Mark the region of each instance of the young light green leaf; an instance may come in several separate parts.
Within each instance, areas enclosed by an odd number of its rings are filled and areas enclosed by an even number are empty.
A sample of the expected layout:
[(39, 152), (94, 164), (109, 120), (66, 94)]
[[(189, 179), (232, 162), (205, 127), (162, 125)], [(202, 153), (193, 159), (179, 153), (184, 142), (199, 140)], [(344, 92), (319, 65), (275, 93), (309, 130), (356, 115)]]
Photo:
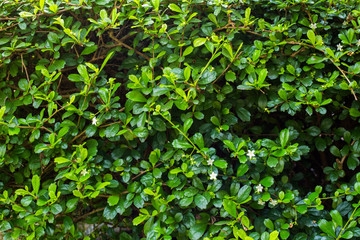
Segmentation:
[(182, 13), (182, 11), (180, 7), (175, 4), (171, 3), (170, 5), (169, 3), (169, 8), (173, 11), (175, 12)]
[(103, 68), (104, 68), (106, 64), (109, 60), (115, 53), (114, 51), (113, 51), (109, 53), (103, 62), (99, 71), (100, 72), (101, 72)]
[(43, 11), (44, 9), (45, 0), (40, 0), (39, 3), (40, 10)]
[(217, 26), (218, 26), (218, 23), (216, 17), (213, 13), (210, 13), (208, 16), (209, 19)]
[(111, 195), (107, 200), (107, 201), (109, 205), (110, 206), (114, 206), (119, 202), (120, 196), (121, 195), (114, 194), (116, 195)]
[(206, 44), (204, 43), (208, 40), (205, 38), (199, 38), (195, 39), (193, 43), (194, 47), (198, 47), (204, 44)]
[(228, 164), (225, 160), (216, 160), (214, 163), (215, 166), (223, 169), (227, 168)]
[(184, 57), (192, 53), (192, 52), (194, 48), (192, 46), (188, 46), (183, 53), (182, 57), (183, 56)]
[(335, 59), (335, 57), (334, 52), (329, 48), (327, 48), (325, 49), (328, 54), (334, 59)]
[(133, 219), (133, 223), (136, 227), (138, 225), (147, 219), (149, 217), (146, 215), (140, 214), (139, 216)]
[(267, 69), (262, 69), (259, 74), (258, 81), (259, 84), (262, 84), (265, 80), (268, 72)]
[(158, 12), (160, 4), (160, 0), (151, 0), (151, 2), (156, 12), (157, 10)]
[(57, 157), (56, 159), (55, 157), (55, 161), (54, 159), (55, 163), (61, 164), (66, 162), (70, 162), (70, 160), (66, 158), (62, 157)]
[(34, 175), (32, 178), (32, 182), (33, 192), (36, 196), (38, 192), (39, 192), (40, 186), (40, 177), (38, 175)]
[(275, 231), (271, 232), (269, 236), (269, 240), (278, 240), (278, 237), (279, 233), (276, 229)]
[(308, 30), (307, 35), (310, 41), (314, 46), (316, 42), (316, 37), (314, 31), (312, 30)]
[(0, 109), (0, 121), (1, 121), (6, 110), (6, 106), (2, 106)]

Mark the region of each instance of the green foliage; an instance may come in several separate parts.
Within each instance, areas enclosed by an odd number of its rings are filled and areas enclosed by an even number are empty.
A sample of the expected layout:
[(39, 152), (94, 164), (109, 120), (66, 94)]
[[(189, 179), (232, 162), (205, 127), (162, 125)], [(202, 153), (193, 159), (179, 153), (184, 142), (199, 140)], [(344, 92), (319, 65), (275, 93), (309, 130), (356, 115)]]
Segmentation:
[(119, 1), (103, 0), (5, 0), (0, 3), (0, 167), (0, 230), (2, 239), (232, 239), (250, 240), (359, 239), (360, 191), (359, 159), (360, 153), (359, 103), (360, 51), (360, 23), (359, 0), (290, 0), (278, 1), (256, 0), (188, 0), (178, 1), (150, 0)]

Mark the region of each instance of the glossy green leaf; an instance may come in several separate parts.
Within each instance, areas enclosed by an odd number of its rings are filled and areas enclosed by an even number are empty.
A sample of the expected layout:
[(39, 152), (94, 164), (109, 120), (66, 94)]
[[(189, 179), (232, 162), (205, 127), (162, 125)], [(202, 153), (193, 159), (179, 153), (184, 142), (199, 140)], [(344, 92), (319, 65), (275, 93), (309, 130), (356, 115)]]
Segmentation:
[(134, 129), (133, 133), (138, 137), (143, 138), (147, 137), (149, 134), (149, 132), (147, 128), (145, 127), (139, 127), (135, 129)]
[(315, 38), (315, 34), (312, 30), (308, 30), (307, 35), (309, 39), (313, 46), (314, 44), (315, 46), (316, 39)]
[(197, 207), (201, 209), (206, 209), (208, 202), (207, 200), (203, 195), (197, 194), (194, 199), (194, 201)]
[(343, 227), (343, 221), (342, 217), (338, 211), (337, 210), (332, 210), (330, 213), (330, 217), (331, 215), (332, 219), (338, 226)]
[(283, 129), (280, 133), (280, 142), (282, 147), (285, 147), (289, 140), (290, 133), (288, 129)]
[(120, 124), (116, 123), (117, 124), (113, 124), (107, 127), (106, 126), (105, 132), (105, 136), (108, 138), (116, 136), (117, 132), (118, 133), (120, 129)]
[(228, 164), (225, 160), (216, 160), (215, 162), (214, 160), (214, 164), (216, 167), (223, 168), (227, 168)]
[(335, 232), (335, 228), (334, 224), (330, 221), (327, 221), (323, 219), (321, 219), (318, 223), (320, 229), (325, 233), (335, 238), (336, 236)]
[(93, 45), (93, 46), (86, 47), (81, 53), (81, 55), (88, 55), (96, 51), (97, 49), (97, 45)]
[(236, 109), (237, 116), (241, 119), (239, 120), (246, 122), (250, 121), (251, 117), (251, 113), (247, 110), (245, 108), (239, 107), (237, 108)]
[(181, 140), (175, 139), (172, 144), (175, 148), (182, 149), (192, 148), (193, 146), (191, 144), (184, 140)]
[(223, 204), (224, 208), (229, 214), (235, 218), (237, 218), (237, 210), (236, 203), (234, 201), (227, 199), (223, 199)]
[(207, 228), (207, 224), (205, 223), (196, 223), (198, 224), (194, 224), (189, 230), (188, 237), (192, 240), (196, 240), (201, 239), (201, 238), (205, 232)]
[(198, 47), (204, 44), (205, 44), (206, 40), (207, 42), (206, 38), (199, 38), (195, 39), (193, 43), (194, 47)]
[(135, 102), (146, 102), (147, 100), (141, 92), (136, 90), (134, 90), (132, 91), (127, 93), (126, 96), (129, 99)]
[(271, 187), (274, 183), (274, 178), (270, 176), (263, 178), (260, 182), (260, 184), (266, 187)]

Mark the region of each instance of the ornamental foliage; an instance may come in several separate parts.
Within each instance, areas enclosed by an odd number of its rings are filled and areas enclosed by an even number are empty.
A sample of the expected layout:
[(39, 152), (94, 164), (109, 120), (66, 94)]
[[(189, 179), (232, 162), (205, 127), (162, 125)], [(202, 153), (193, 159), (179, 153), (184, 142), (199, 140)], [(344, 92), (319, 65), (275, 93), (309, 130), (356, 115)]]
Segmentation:
[(184, 0), (180, 1), (152, 0), (2, 0), (0, 6), (0, 230), (2, 239), (231, 239), (252, 240), (359, 239), (360, 189), (359, 159), (360, 155), (360, 88), (360, 19), (359, 0)]

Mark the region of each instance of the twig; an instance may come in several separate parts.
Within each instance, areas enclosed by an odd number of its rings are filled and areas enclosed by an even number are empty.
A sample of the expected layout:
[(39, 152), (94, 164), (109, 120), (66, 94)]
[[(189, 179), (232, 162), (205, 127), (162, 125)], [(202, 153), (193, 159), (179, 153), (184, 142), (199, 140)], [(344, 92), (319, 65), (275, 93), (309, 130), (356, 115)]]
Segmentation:
[(101, 207), (103, 208), (96, 209), (83, 215), (76, 218), (75, 219), (74, 221), (76, 222), (84, 218), (88, 217), (88, 216), (93, 214), (104, 210), (105, 208), (106, 207)]
[(164, 163), (162, 162), (161, 162), (157, 164), (151, 169), (149, 170), (142, 171), (137, 175), (132, 178), (131, 181), (133, 181), (137, 178), (144, 174), (145, 173), (149, 172), (149, 171), (154, 169)]
[(249, 28), (247, 27), (241, 26), (237, 27), (232, 25), (231, 23), (230, 25), (228, 24), (223, 27), (218, 28), (213, 30), (215, 32), (220, 31), (226, 29), (230, 29), (245, 30), (249, 30)]
[[(350, 85), (351, 83), (350, 81), (342, 69), (336, 64), (335, 63), (332, 59), (330, 59), (331, 61), (342, 74), (348, 82)], [(352, 93), (354, 96), (355, 100), (358, 100), (356, 95), (352, 87), (350, 87), (350, 89)]]
[(0, 29), (0, 32), (4, 31), (10, 28), (17, 26), (19, 23), (15, 23), (17, 24), (13, 24), (5, 28)]
[(234, 58), (231, 62), (223, 71), (211, 84), (213, 84), (217, 81), (218, 81), (219, 78), (224, 75), (231, 66), (236, 59), (237, 61), (238, 57), (242, 54), (242, 50), (238, 55), (234, 57)]
[(148, 61), (150, 61), (150, 58), (144, 54), (135, 49), (121, 41), (115, 37), (114, 37), (112, 29), (110, 32), (109, 30), (109, 34), (110, 38), (114, 40), (117, 44), (117, 46), (122, 46), (129, 49), (130, 50), (134, 50), (134, 52), (146, 59)]
[[(30, 80), (26, 66), (23, 59), (23, 54), (20, 54), (21, 58), (22, 69), (26, 70), (25, 71), (26, 76), (29, 86), (30, 90), (32, 90), (32, 89), (31, 85)], [(33, 95), (32, 96), (33, 101), (34, 103), (35, 99)]]
[[(346, 159), (349, 155), (349, 153), (347, 154), (340, 159), (342, 160), (340, 160), (337, 158), (336, 160), (338, 168), (338, 169), (342, 170), (340, 169), (343, 169), (343, 165)], [(351, 146), (353, 146), (355, 142), (355, 140), (353, 140), (351, 144)]]
[(43, 126), (39, 127), (27, 126), (16, 126), (17, 128), (28, 129), (37, 129), (37, 128), (46, 130), (47, 131), (50, 133), (55, 133), (55, 135), (57, 135), (56, 133), (47, 128)]
[(83, 135), (86, 131), (85, 130), (83, 131), (79, 134), (74, 137), (69, 143), (70, 144), (76, 140), (78, 138)]

